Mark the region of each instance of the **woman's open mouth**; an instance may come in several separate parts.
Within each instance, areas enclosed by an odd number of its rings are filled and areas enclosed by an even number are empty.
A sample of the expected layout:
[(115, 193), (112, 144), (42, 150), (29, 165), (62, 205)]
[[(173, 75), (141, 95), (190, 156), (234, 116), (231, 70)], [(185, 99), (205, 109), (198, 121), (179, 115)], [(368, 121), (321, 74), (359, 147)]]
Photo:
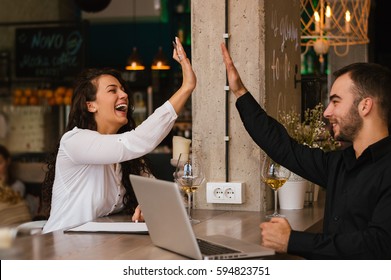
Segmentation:
[(127, 112), (128, 105), (126, 104), (119, 104), (115, 106), (115, 110), (122, 112)]

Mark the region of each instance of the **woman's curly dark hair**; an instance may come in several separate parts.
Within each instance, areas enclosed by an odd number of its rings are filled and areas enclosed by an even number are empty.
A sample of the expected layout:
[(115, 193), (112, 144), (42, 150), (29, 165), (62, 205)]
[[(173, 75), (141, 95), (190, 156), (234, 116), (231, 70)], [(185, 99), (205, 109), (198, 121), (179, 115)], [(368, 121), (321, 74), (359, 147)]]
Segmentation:
[[(122, 77), (120, 72), (114, 69), (109, 68), (95, 69), (85, 69), (78, 77), (75, 82), (72, 100), (71, 107), (65, 132), (69, 131), (76, 127), (83, 129), (97, 130), (97, 125), (95, 121), (93, 113), (89, 112), (87, 108), (86, 101), (95, 101), (97, 92), (96, 81), (101, 75), (110, 75), (116, 78), (124, 88), (124, 91), (129, 94), (129, 90), (125, 81)], [(134, 210), (138, 203), (129, 178), (129, 174), (137, 174), (139, 175), (143, 173), (152, 174), (152, 172), (148, 165), (148, 159), (144, 157), (140, 157), (129, 161), (121, 162), (122, 174), (122, 183), (126, 190), (123, 200), (125, 207), (125, 211), (130, 214), (134, 212)], [(52, 191), (55, 175), (55, 170), (56, 160), (59, 146), (59, 142), (56, 148), (49, 156), (47, 160), (47, 170), (42, 189), (42, 215), (46, 217), (50, 215)], [(122, 133), (133, 130), (136, 126), (133, 117), (133, 100), (129, 97), (129, 109), (127, 113), (128, 123), (120, 128), (117, 133)]]

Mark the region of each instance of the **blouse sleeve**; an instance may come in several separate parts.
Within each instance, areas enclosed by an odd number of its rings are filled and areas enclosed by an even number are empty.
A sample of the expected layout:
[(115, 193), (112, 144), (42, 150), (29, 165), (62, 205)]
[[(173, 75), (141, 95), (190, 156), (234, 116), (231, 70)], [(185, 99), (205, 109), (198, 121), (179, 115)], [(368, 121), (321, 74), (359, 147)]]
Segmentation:
[(120, 162), (140, 157), (152, 151), (168, 134), (172, 128), (177, 116), (176, 112), (170, 103), (167, 100), (162, 106), (155, 110), (156, 111), (134, 130), (120, 134), (112, 134), (104, 135), (92, 130), (74, 128), (73, 130), (66, 133), (61, 140), (60, 146), (60, 150), (76, 164), (107, 164)]

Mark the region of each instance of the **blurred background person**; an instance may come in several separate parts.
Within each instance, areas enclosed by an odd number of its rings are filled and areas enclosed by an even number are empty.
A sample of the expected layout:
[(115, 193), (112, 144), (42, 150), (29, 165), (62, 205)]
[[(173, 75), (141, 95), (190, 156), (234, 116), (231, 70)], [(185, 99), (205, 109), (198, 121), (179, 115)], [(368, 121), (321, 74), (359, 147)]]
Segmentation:
[(17, 225), (26, 222), (31, 221), (31, 216), (30, 211), (26, 202), (24, 199), (25, 193), (26, 188), (23, 182), (13, 177), (11, 170), (11, 155), (8, 149), (4, 146), (0, 144), (0, 226)]

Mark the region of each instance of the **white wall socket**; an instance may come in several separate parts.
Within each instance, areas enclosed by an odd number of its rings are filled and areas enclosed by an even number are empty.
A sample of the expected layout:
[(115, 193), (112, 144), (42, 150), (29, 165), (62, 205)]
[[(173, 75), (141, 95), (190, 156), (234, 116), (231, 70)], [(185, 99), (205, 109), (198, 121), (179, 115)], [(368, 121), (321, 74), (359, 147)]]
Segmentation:
[(207, 203), (214, 203), (235, 204), (242, 204), (244, 201), (244, 183), (238, 182), (208, 182), (206, 187), (207, 193), (206, 192)]

